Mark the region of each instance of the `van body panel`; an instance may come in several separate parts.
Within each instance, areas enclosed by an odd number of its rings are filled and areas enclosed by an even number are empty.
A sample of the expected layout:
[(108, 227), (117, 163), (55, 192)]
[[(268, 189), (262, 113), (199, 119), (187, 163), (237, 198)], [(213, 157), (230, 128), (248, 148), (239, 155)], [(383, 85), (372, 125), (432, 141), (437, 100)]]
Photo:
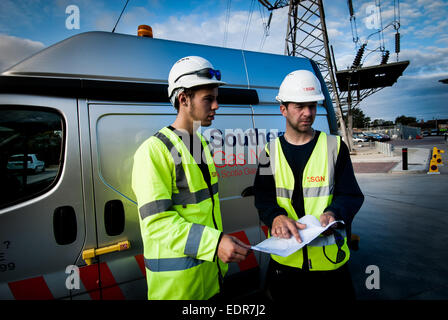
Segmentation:
[[(5, 265), (14, 264), (14, 268), (0, 272), (0, 283), (8, 283), (11, 288), (17, 288), (12, 294), (24, 295), (19, 284), (21, 280), (39, 275), (45, 274), (47, 286), (51, 286), (51, 295), (55, 298), (61, 298), (71, 295), (65, 284), (65, 279), (69, 276), (65, 273), (67, 265), (74, 265), (84, 246), (86, 233), (96, 232), (94, 226), (85, 225), (85, 218), (83, 192), (80, 159), (77, 106), (75, 99), (64, 99), (26, 95), (0, 95), (0, 107), (15, 106), (29, 110), (37, 108), (41, 111), (49, 110), (59, 113), (64, 124), (62, 155), (62, 166), (58, 169), (48, 169), (44, 172), (27, 178), (28, 182), (33, 180), (44, 179), (49, 175), (57, 176), (57, 180), (46, 192), (30, 199), (0, 210), (0, 239), (2, 255), (2, 259), (0, 263)], [(57, 208), (71, 207), (76, 215), (76, 238), (72, 243), (61, 245), (56, 242), (54, 231), (54, 217)]]
[[(139, 145), (163, 127), (173, 123), (177, 114), (166, 96), (167, 80), (170, 68), (178, 59), (190, 55), (198, 55), (210, 60), (221, 72), (226, 85), (220, 88), (220, 107), (211, 127), (200, 129), (208, 140), (219, 177), (220, 204), (224, 231), (250, 244), (255, 244), (265, 239), (266, 229), (259, 220), (251, 188), (255, 177), (259, 153), (267, 142), (285, 132), (285, 122), (275, 98), (283, 78), (291, 71), (301, 69), (313, 71), (320, 79), (326, 100), (318, 106), (314, 128), (329, 133), (336, 133), (334, 112), (328, 91), (315, 63), (307, 59), (208, 46), (104, 32), (88, 32), (71, 37), (41, 51), (3, 72), (0, 77), (0, 112), (12, 105), (39, 110), (56, 110), (64, 121), (63, 158), (62, 167), (57, 181), (49, 190), (16, 204), (0, 209), (0, 271), (5, 262), (16, 262), (17, 268), (0, 273), (0, 299), (23, 299), (14, 288), (24, 287), (20, 282), (30, 279), (44, 284), (48, 298), (83, 299), (146, 299), (145, 269), (136, 200), (131, 187), (131, 174), (134, 154)], [(226, 281), (235, 280), (235, 291), (244, 286), (243, 282), (251, 277), (251, 290), (262, 290), (269, 256), (255, 251), (242, 264), (231, 263)], [(76, 213), (77, 239), (69, 244), (56, 244), (53, 223), (55, 209), (62, 206), (71, 206)], [(88, 266), (82, 256), (83, 251), (113, 245), (126, 240), (130, 242), (130, 249), (97, 256)], [(80, 289), (67, 290), (65, 268), (70, 265), (77, 265), (80, 271)], [(1, 246), (6, 242), (11, 246), (6, 250)], [(1, 127), (0, 135), (10, 133)]]
[(245, 51), (244, 53), (247, 69), (249, 83), (252, 88), (263, 87), (269, 85), (274, 91), (276, 88), (278, 93), (278, 88), (286, 75), (295, 70), (302, 69), (308, 70), (313, 72), (312, 67), (308, 59), (281, 55), (261, 53), (259, 52)]

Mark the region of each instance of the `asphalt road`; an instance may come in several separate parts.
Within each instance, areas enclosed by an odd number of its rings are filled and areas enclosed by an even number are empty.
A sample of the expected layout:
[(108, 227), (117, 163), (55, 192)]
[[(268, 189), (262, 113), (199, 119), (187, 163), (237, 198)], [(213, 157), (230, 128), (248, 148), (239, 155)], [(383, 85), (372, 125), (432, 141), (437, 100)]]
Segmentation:
[[(370, 175), (357, 174), (358, 182), (365, 196), (365, 201), (362, 208), (355, 218), (352, 228), (353, 232), (361, 237), (359, 251), (352, 252), (350, 267), (355, 288), (358, 299), (384, 299), (388, 300), (417, 299), (448, 299), (448, 237), (447, 233), (448, 213), (448, 173), (438, 175), (414, 174), (400, 175), (386, 174)], [(371, 272), (366, 273), (366, 268), (370, 265), (378, 266), (380, 289), (367, 289), (366, 282), (372, 283)]]
[(440, 148), (444, 149), (448, 148), (448, 146), (445, 142), (443, 136), (427, 136), (422, 139), (404, 140), (393, 140), (386, 142), (395, 146), (396, 147), (403, 147), (401, 146), (420, 148), (431, 148), (435, 146), (437, 146)]

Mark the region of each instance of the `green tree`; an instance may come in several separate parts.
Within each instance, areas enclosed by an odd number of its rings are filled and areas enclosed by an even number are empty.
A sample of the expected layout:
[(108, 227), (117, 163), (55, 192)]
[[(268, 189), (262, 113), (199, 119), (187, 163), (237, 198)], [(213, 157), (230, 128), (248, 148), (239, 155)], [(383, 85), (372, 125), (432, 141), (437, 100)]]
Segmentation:
[(353, 127), (358, 128), (363, 128), (368, 127), (369, 124), (371, 120), (370, 117), (366, 117), (366, 116), (360, 108), (357, 107), (352, 109)]
[(401, 116), (396, 118), (395, 120), (395, 124), (397, 124), (408, 125), (412, 123), (416, 123), (417, 121), (416, 117), (408, 117), (404, 115)]

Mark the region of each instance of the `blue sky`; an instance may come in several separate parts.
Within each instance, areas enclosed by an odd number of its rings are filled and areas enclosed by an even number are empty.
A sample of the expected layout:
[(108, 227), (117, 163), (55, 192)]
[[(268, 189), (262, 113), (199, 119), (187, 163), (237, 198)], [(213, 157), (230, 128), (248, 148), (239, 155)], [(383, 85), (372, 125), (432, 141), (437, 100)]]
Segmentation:
[[(360, 105), (365, 114), (373, 119), (393, 120), (400, 115), (412, 116), (426, 120), (448, 118), (448, 85), (437, 81), (448, 77), (448, 4), (448, 0), (400, 0), (401, 48), (399, 60), (410, 60), (410, 65), (403, 75), (393, 87), (386, 88), (364, 100)], [(269, 34), (263, 42), (264, 29), (263, 24), (267, 22), (269, 12), (255, 0), (175, 1), (151, 0), (131, 0), (115, 32), (135, 35), (139, 24), (152, 25), (155, 37), (159, 38), (235, 48), (283, 54), (287, 15), (287, 8), (274, 11)], [(121, 0), (0, 0), (0, 70), (5, 69), (39, 50), (78, 33), (95, 30), (111, 31), (126, 1)], [(346, 69), (353, 61), (357, 49), (352, 37), (347, 0), (324, 1), (329, 39), (334, 48), (338, 69)], [(374, 50), (382, 44), (377, 34), (368, 38), (375, 30), (372, 26), (372, 6), (380, 2), (383, 27), (394, 20), (394, 0), (353, 0), (359, 40), (358, 45), (368, 40), (367, 49)], [(65, 23), (67, 18), (66, 7), (75, 4), (80, 10), (80, 29), (67, 30)], [(384, 33), (384, 47), (391, 52), (390, 61), (396, 61), (393, 38), (395, 30), (390, 26)], [(372, 52), (363, 60), (364, 66), (379, 64), (381, 58), (379, 52)]]

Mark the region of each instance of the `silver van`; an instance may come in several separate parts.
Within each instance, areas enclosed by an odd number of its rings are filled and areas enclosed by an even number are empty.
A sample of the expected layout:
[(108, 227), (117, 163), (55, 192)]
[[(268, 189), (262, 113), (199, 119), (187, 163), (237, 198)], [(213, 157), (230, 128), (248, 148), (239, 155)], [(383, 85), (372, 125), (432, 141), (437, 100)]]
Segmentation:
[[(284, 131), (285, 123), (274, 98), (285, 75), (294, 70), (306, 69), (314, 72), (320, 79), (326, 99), (318, 108), (314, 128), (333, 134), (337, 134), (337, 124), (330, 97), (316, 63), (307, 59), (102, 32), (89, 32), (74, 36), (45, 49), (3, 72), (0, 79), (0, 299), (146, 299), (146, 284), (136, 200), (131, 188), (131, 172), (134, 152), (141, 143), (160, 129), (174, 121), (176, 114), (167, 97), (167, 79), (170, 68), (179, 58), (190, 55), (199, 55), (209, 60), (220, 70), (227, 85), (219, 89), (220, 108), (211, 128), (206, 133), (219, 134), (228, 148), (214, 151), (218, 174), (224, 232), (233, 234), (247, 243), (255, 244), (265, 239), (267, 229), (259, 221), (251, 190), (257, 167), (257, 154), (267, 141)], [(243, 263), (231, 264), (225, 282), (235, 296), (249, 294), (261, 289), (268, 260), (267, 255), (255, 251)], [(29, 172), (26, 159), (18, 170), (11, 170), (8, 164), (9, 158), (20, 153), (25, 160), (31, 153), (45, 164), (41, 171)], [(256, 136), (256, 148), (249, 150), (247, 143), (237, 152), (237, 134), (244, 134), (247, 141), (250, 134)]]

